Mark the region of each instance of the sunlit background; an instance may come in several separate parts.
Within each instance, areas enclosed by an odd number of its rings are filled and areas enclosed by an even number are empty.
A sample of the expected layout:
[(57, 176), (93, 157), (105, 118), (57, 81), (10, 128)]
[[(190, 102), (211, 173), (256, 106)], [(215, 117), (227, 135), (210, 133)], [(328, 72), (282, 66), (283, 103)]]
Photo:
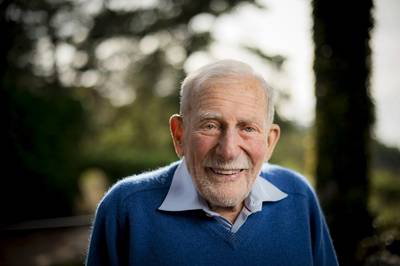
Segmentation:
[[(281, 116), (305, 126), (310, 126), (313, 122), (315, 109), (314, 88), (314, 75), (312, 70), (313, 56), (311, 5), (309, 1), (301, 0), (292, 0), (272, 1), (264, 0), (259, 2), (268, 7), (268, 10), (260, 10), (253, 6), (246, 6), (215, 19), (211, 16), (198, 16), (191, 25), (195, 30), (210, 30), (216, 42), (211, 45), (208, 53), (201, 52), (191, 56), (185, 66), (185, 70), (189, 71), (215, 59), (230, 58), (237, 58), (249, 62), (265, 72), (267, 80), (291, 96), (290, 98), (280, 104), (279, 108)], [(371, 38), (372, 62), (371, 92), (375, 103), (377, 119), (375, 132), (378, 139), (388, 145), (400, 147), (400, 122), (396, 114), (400, 114), (400, 106), (398, 102), (400, 95), (400, 77), (398, 67), (400, 60), (400, 15), (400, 2), (395, 0), (382, 0), (375, 3), (374, 13), (375, 23)], [(278, 73), (264, 65), (260, 58), (242, 49), (243, 44), (245, 46), (258, 47), (266, 53), (281, 55), (287, 59), (282, 70)]]
[[(217, 59), (233, 58), (250, 63), (280, 93), (277, 102), (277, 122), (281, 124), (283, 135), (272, 161), (294, 169), (304, 174), (315, 185), (315, 107), (313, 62), (314, 56), (312, 2), (304, 0), (214, 1), (102, 0), (62, 0), (54, 1), (2, 1), (1, 46), (3, 54), (0, 70), (1, 87), (5, 91), (0, 101), (1, 114), (7, 129), (0, 134), (5, 153), (0, 201), (2, 213), (0, 224), (0, 265), (81, 265), (85, 256), (90, 223), (97, 204), (108, 188), (120, 178), (164, 165), (177, 159), (173, 151), (168, 130), (168, 117), (178, 111), (178, 88), (186, 73)], [(400, 122), (398, 117), (400, 113), (400, 74), (398, 66), (400, 59), (400, 2), (396, 0), (376, 0), (372, 12), (374, 21), (370, 42), (372, 60), (369, 90), (375, 105), (375, 120), (371, 145), (371, 172), (368, 211), (373, 215), (374, 234), (363, 239), (359, 255), (369, 258), (367, 265), (398, 265), (400, 258)]]

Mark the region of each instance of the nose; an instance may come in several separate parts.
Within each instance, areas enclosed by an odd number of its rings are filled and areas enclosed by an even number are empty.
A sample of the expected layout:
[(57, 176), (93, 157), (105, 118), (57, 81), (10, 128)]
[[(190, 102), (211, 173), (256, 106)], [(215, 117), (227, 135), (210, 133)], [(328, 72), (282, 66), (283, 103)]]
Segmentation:
[(216, 150), (216, 154), (220, 157), (226, 161), (232, 160), (236, 158), (240, 153), (240, 137), (237, 132), (233, 129), (226, 129), (220, 136)]

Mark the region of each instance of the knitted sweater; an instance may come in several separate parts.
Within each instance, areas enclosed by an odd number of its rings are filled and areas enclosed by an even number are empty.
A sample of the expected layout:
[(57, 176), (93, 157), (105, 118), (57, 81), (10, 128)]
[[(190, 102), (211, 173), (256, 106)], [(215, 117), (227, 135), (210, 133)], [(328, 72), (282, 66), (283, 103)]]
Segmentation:
[(177, 212), (169, 212), (158, 210), (168, 191), (177, 163), (158, 170), (124, 179), (113, 186), (103, 199), (98, 207), (91, 237), (87, 259), (87, 266), (116, 265), (262, 265), (277, 266), (338, 265), (335, 253), (324, 218), (313, 190), (302, 176), (282, 167), (265, 164), (261, 176), (289, 195), (279, 202), (264, 202), (262, 212), (253, 213), (236, 233), (231, 233), (213, 218), (207, 216), (200, 210)]

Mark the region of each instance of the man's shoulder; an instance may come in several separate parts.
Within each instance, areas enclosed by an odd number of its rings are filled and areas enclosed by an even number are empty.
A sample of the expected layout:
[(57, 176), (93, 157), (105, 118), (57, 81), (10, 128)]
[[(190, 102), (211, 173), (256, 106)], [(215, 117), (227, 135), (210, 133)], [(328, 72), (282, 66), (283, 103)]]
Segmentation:
[(122, 202), (126, 199), (132, 196), (140, 194), (147, 191), (162, 190), (168, 190), (172, 180), (173, 175), (179, 163), (180, 162), (175, 162), (167, 166), (162, 167), (158, 169), (141, 173), (141, 174), (129, 176), (124, 178), (120, 180), (111, 187), (104, 197), (102, 201), (113, 201)]
[(262, 166), (261, 176), (286, 193), (291, 194), (300, 194), (306, 196), (308, 196), (315, 193), (309, 181), (306, 177), (295, 171), (291, 169), (273, 164), (267, 163)]

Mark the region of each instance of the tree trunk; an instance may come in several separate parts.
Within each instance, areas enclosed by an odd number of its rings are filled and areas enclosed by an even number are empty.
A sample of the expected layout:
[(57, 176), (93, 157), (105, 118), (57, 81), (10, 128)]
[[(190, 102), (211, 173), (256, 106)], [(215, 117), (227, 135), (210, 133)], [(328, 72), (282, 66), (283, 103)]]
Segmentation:
[(371, 218), (367, 210), (369, 169), (369, 147), (371, 126), (373, 122), (373, 106), (369, 94), (370, 52), (369, 42), (371, 29), (373, 24), (371, 14), (372, 0), (359, 1), (355, 2), (313, 0), (313, 37), (315, 45), (314, 69), (316, 80), (315, 86), (316, 104), (316, 170), (317, 190), (326, 216), (341, 265), (362, 265), (362, 261), (356, 255), (360, 241), (371, 234)]

